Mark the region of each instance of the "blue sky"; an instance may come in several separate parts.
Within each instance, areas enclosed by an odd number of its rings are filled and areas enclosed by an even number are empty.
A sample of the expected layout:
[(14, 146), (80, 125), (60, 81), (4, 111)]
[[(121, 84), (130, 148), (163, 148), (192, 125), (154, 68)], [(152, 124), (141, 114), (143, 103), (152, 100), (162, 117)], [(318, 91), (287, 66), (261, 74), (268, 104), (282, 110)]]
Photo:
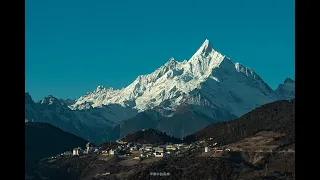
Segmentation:
[(230, 58), (234, 62), (238, 62), (252, 69), (262, 77), (273, 89), (287, 77), (294, 79), (295, 60), (294, 51), (294, 0), (270, 0), (266, 1), (250, 0), (197, 0), (192, 1), (154, 0), (125, 0), (117, 1), (95, 0), (26, 0), (26, 14), (25, 18), (26, 28), (25, 36), (26, 40), (25, 48), (26, 56), (26, 89), (36, 101), (50, 94), (59, 98), (77, 98), (89, 91), (93, 91), (99, 84), (108, 87), (121, 88), (130, 84), (138, 75), (151, 73), (166, 62), (171, 56), (180, 61), (190, 58), (200, 46), (205, 39), (209, 39), (215, 49)]

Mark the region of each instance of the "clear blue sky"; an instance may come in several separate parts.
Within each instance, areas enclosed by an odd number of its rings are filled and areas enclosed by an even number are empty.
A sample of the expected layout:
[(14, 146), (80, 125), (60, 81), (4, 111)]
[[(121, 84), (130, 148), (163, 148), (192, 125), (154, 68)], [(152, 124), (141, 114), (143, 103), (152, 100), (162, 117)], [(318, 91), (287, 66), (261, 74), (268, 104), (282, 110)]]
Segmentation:
[(278, 84), (283, 82), (286, 77), (294, 78), (295, 61), (294, 57), (294, 0), (195, 0), (189, 1), (155, 0), (33, 0), (26, 0), (26, 46), (26, 89), (36, 101), (50, 94), (59, 98), (77, 98), (89, 91), (93, 91), (99, 84), (108, 87), (121, 88), (130, 84), (138, 75), (150, 73), (162, 65), (172, 56), (179, 61), (190, 58), (200, 46), (205, 39), (209, 39), (216, 50), (229, 57), (234, 62), (239, 62), (252, 69), (260, 75), (272, 88), (276, 88)]

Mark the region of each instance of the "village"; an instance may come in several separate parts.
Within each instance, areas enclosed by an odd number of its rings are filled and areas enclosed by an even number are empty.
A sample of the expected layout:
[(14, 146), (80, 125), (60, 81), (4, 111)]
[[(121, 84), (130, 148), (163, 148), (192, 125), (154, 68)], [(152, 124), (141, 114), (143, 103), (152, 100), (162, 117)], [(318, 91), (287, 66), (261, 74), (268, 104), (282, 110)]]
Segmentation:
[[(260, 132), (254, 136), (246, 138), (236, 143), (225, 145), (220, 145), (219, 147), (217, 142), (213, 142), (213, 137), (207, 139), (195, 142), (190, 144), (185, 143), (181, 143), (173, 144), (175, 143), (159, 144), (145, 144), (129, 142), (118, 140), (109, 144), (105, 147), (101, 146), (100, 147), (96, 147), (89, 142), (85, 146), (85, 148), (80, 147), (76, 147), (71, 151), (67, 151), (55, 156), (46, 159), (53, 160), (62, 157), (75, 157), (84, 156), (92, 153), (97, 154), (103, 158), (101, 159), (106, 159), (111, 156), (120, 158), (127, 160), (139, 160), (139, 162), (149, 159), (150, 160), (146, 162), (156, 161), (168, 156), (183, 156), (183, 154), (190, 152), (196, 152), (197, 156), (216, 157), (220, 157), (226, 152), (272, 152), (279, 146), (270, 144), (274, 138), (282, 136), (281, 134), (270, 132)], [(296, 153), (291, 148), (286, 151), (280, 151), (283, 153)]]
[(92, 153), (99, 154), (103, 156), (118, 156), (122, 157), (125, 156), (130, 157), (135, 160), (141, 160), (149, 158), (162, 158), (171, 155), (178, 155), (189, 150), (192, 150), (196, 148), (202, 148), (204, 153), (213, 152), (217, 153), (225, 151), (230, 151), (235, 148), (220, 148), (216, 147), (218, 143), (213, 143), (208, 145), (208, 141), (201, 141), (194, 143), (190, 144), (182, 143), (175, 144), (171, 143), (159, 145), (151, 144), (145, 144), (125, 142), (118, 139), (115, 144), (108, 148), (96, 147), (89, 142), (85, 145), (85, 148), (80, 147), (76, 147), (71, 151), (67, 151), (52, 157), (46, 158), (50, 160), (55, 159), (62, 157), (80, 156), (87, 155)]
[[(154, 162), (176, 157), (185, 158), (183, 157), (190, 156), (204, 158), (208, 157), (215, 158), (233, 158), (230, 153), (237, 152), (245, 152), (272, 153), (278, 151), (278, 153), (295, 153), (294, 149), (289, 149), (280, 151), (276, 150), (277, 145), (271, 143), (275, 137), (281, 136), (280, 134), (269, 132), (260, 132), (260, 133), (237, 142), (229, 144), (220, 144), (214, 141), (213, 137), (203, 140), (194, 142), (189, 144), (185, 143), (147, 144), (130, 142), (126, 142), (121, 140), (117, 140), (114, 142), (105, 143), (99, 146), (96, 146), (89, 142), (82, 147), (76, 147), (69, 151), (64, 152), (55, 156), (43, 159), (49, 164), (62, 160), (83, 158), (90, 157), (95, 157), (102, 166), (96, 166), (102, 169), (96, 171), (93, 176), (97, 177), (115, 175), (120, 178), (125, 178), (134, 172), (135, 168), (146, 166)], [(118, 171), (114, 167), (128, 169), (125, 171)], [(168, 172), (162, 172), (162, 176), (168, 176)], [(110, 164), (114, 165), (116, 162), (117, 166), (110, 166)], [(150, 175), (154, 175), (154, 172), (150, 172)]]

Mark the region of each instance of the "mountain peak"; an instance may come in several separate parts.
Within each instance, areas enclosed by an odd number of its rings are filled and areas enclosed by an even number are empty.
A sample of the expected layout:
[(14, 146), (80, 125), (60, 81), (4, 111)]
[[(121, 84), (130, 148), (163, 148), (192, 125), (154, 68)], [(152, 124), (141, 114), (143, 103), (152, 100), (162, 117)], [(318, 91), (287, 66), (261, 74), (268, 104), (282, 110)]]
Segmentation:
[[(214, 50), (212, 45), (211, 44), (208, 39), (206, 39), (197, 51), (190, 59), (188, 62), (190, 63), (191, 67), (192, 74), (198, 77), (205, 76), (209, 76), (214, 68), (219, 67), (222, 63), (222, 62), (226, 59), (230, 60), (230, 59), (218, 52)], [(228, 62), (230, 61), (225, 61), (228, 63), (224, 63), (222, 64), (226, 64), (223, 66), (229, 66), (225, 68), (228, 68), (231, 63)]]
[(171, 57), (168, 62), (175, 62), (175, 61), (174, 57)]
[(33, 103), (33, 100), (31, 96), (27, 91), (25, 94), (25, 102), (26, 104), (30, 104)]
[(208, 39), (206, 39), (200, 47), (196, 53), (196, 54), (204, 56), (206, 56), (211, 52), (214, 50), (212, 46), (212, 45)]
[(284, 84), (293, 83), (295, 83), (295, 81), (290, 78), (286, 78), (284, 82)]
[(191, 59), (195, 59), (196, 57), (200, 57), (202, 58), (210, 56), (210, 54), (214, 53), (216, 51), (214, 50), (212, 45), (208, 39), (206, 39), (197, 51), (190, 59), (191, 61)]
[(210, 43), (211, 42), (207, 39), (206, 38), (203, 44), (204, 45), (209, 45)]
[(172, 65), (173, 64), (177, 63), (177, 61), (172, 57), (171, 57), (166, 64)]
[(97, 88), (97, 90), (100, 90), (105, 88), (101, 85), (100, 84)]
[(61, 103), (58, 99), (51, 95), (49, 95), (45, 97), (40, 101), (40, 104), (48, 104), (49, 105), (59, 103), (57, 104), (61, 104)]
[(284, 84), (279, 84), (278, 88), (275, 91), (275, 92), (280, 100), (284, 99), (288, 100), (294, 98), (295, 94), (295, 81), (289, 78), (286, 78), (284, 82)]
[(171, 69), (175, 67), (178, 62), (172, 57), (164, 64), (165, 65), (161, 67), (163, 67)]
[(25, 94), (25, 98), (31, 98), (31, 96), (27, 91)]
[(94, 92), (97, 93), (98, 92), (105, 91), (106, 90), (104, 86), (100, 85), (99, 85)]

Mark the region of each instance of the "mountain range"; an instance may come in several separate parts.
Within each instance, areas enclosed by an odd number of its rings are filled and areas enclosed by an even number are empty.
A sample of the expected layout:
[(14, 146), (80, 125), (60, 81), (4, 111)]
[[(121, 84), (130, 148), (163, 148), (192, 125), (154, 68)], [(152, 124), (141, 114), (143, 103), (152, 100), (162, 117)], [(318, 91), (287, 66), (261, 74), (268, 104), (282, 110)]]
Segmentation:
[(184, 137), (201, 129), (212, 123), (231, 120), (241, 116), (261, 105), (279, 100), (292, 99), (295, 95), (295, 82), (288, 78), (274, 90), (256, 73), (251, 69), (239, 63), (233, 63), (227, 56), (223, 55), (215, 50), (209, 40), (205, 41), (190, 59), (179, 62), (173, 58), (150, 74), (138, 76), (130, 85), (122, 89), (106, 88), (100, 85), (93, 92), (89, 92), (75, 100), (64, 100), (49, 96), (38, 102), (34, 102), (30, 95), (26, 93), (25, 120), (32, 121), (47, 122), (92, 142), (99, 144), (105, 141), (119, 138), (144, 128), (152, 128), (160, 130), (177, 137)]

